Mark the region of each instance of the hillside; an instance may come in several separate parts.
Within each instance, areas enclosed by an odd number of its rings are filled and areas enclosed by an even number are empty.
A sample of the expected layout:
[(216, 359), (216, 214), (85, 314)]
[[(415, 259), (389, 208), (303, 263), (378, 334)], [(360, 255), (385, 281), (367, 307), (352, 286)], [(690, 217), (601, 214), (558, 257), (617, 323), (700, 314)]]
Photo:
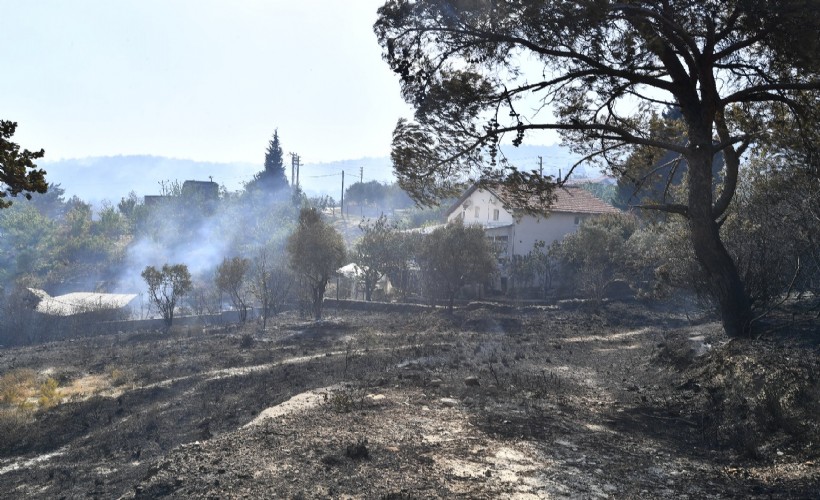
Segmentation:
[[(684, 315), (635, 304), (611, 304), (600, 310), (579, 310), (576, 306), (520, 309), (474, 303), (450, 315), (427, 309), (410, 312), (355, 312), (328, 308), (329, 319), (315, 324), (285, 314), (264, 333), (255, 325), (109, 335), (0, 351), (0, 372), (8, 395), (11, 380), (31, 380), (28, 409), (22, 413), (5, 403), (0, 414), (0, 498), (98, 497), (103, 498), (249, 498), (810, 498), (820, 487), (817, 413), (820, 390), (818, 346), (796, 337), (728, 342), (716, 323), (689, 324)], [(49, 378), (57, 383), (50, 397), (38, 404), (36, 386)]]

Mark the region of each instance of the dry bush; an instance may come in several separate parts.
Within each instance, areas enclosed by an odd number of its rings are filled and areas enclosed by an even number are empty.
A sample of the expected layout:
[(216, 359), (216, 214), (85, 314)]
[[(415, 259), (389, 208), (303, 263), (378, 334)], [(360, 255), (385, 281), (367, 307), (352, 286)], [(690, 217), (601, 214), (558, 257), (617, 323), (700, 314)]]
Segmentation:
[(111, 380), (111, 385), (114, 387), (119, 387), (131, 384), (134, 380), (134, 374), (129, 370), (121, 368), (115, 367), (111, 368), (109, 373)]
[(355, 410), (361, 410), (364, 406), (365, 394), (363, 391), (349, 387), (345, 387), (324, 394), (323, 399), (328, 408), (335, 413), (349, 413)]
[(41, 408), (50, 408), (59, 404), (62, 399), (62, 396), (58, 389), (58, 382), (53, 378), (49, 377), (40, 385), (39, 392), (38, 402)]
[(806, 445), (820, 441), (820, 423), (816, 420), (820, 410), (820, 363), (812, 349), (804, 347), (790, 348), (772, 344), (748, 341), (731, 343), (718, 349), (686, 371), (685, 375), (706, 389), (701, 394), (695, 420), (701, 422), (703, 437), (717, 447), (733, 449), (751, 458), (767, 457), (778, 451), (789, 449), (802, 452)]
[(35, 386), (36, 374), (32, 369), (15, 369), (3, 375), (0, 379), (0, 402), (9, 405), (14, 405), (18, 406), (25, 405)]

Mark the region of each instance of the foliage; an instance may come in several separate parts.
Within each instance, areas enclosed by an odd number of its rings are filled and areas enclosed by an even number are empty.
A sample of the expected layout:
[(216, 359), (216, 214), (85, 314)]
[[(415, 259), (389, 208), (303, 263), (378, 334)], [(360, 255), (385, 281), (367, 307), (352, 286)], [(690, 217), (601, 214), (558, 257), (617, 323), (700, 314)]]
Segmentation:
[(315, 320), (321, 319), (323, 299), (328, 280), (344, 262), (346, 253), (344, 244), (341, 234), (334, 228), (323, 220), (320, 213), (312, 208), (304, 208), (300, 211), (298, 226), (288, 239), (287, 248), (290, 258), (291, 268), (302, 278), (302, 282), (310, 292)]
[(360, 269), (365, 290), (366, 301), (371, 301), (373, 292), (381, 279), (390, 271), (400, 271), (406, 261), (406, 257), (401, 250), (402, 241), (395, 225), (389, 224), (384, 214), (370, 223), (363, 221), (358, 226), (363, 233), (362, 237), (356, 242), (353, 254), (353, 259)]
[(57, 223), (43, 214), (31, 203), (18, 203), (0, 212), (0, 266), (0, 278), (4, 284), (24, 274), (36, 275), (42, 277), (53, 268), (58, 246), (57, 235)]
[(15, 197), (22, 192), (27, 199), (31, 199), (31, 193), (45, 193), (48, 188), (45, 178), (46, 171), (37, 168), (34, 161), (44, 156), (44, 149), (34, 153), (26, 149), (20, 150), (20, 146), (11, 141), (17, 126), (16, 122), (0, 120), (0, 182), (4, 187), (0, 192), (0, 209), (9, 207), (12, 203), (7, 197)]
[(535, 286), (540, 292), (539, 296), (544, 297), (553, 286), (553, 281), (557, 274), (557, 266), (558, 262), (557, 253), (560, 243), (558, 242), (548, 247), (544, 241), (539, 240), (535, 242), (532, 249), (525, 255), (513, 255), (511, 260), (508, 264), (509, 268), (509, 274), (513, 280), (513, 286), (516, 293), (521, 293), (522, 289)]
[(115, 238), (122, 234), (121, 221), (110, 206), (104, 207), (99, 219), (95, 221), (91, 205), (82, 201), (75, 197), (68, 201), (69, 208), (59, 232), (59, 238), (61, 242), (61, 257), (66, 260), (75, 261), (88, 261), (95, 262), (104, 261), (109, 251), (113, 249)]
[(127, 227), (127, 233), (134, 235), (137, 227), (138, 221), (145, 218), (146, 207), (139, 199), (137, 195), (134, 191), (131, 191), (127, 197), (121, 198), (120, 202), (117, 205), (117, 210), (124, 219)]
[(627, 241), (637, 228), (635, 217), (623, 214), (607, 214), (584, 220), (576, 232), (567, 235), (561, 243), (558, 252), (562, 267), (562, 284), (578, 290), (597, 300), (601, 300), (607, 287), (616, 279), (627, 277), (621, 272), (628, 257)]
[(416, 258), (423, 242), (423, 235), (416, 232), (405, 232), (397, 231), (393, 236), (396, 240), (393, 248), (395, 253), (388, 266), (386, 272), (393, 288), (396, 289), (399, 295), (402, 299), (406, 299), (412, 293), (418, 291), (418, 286), (417, 273), (413, 272), (416, 266)]
[(746, 180), (740, 184), (737, 195), (722, 228), (727, 245), (735, 258), (756, 309), (762, 312), (792, 297), (806, 294), (816, 298), (820, 289), (820, 183), (820, 176), (795, 168), (784, 170), (766, 156), (751, 163)]
[(186, 265), (182, 264), (164, 264), (159, 271), (153, 266), (147, 266), (141, 274), (148, 287), (149, 300), (157, 307), (163, 318), (167, 328), (172, 327), (176, 303), (192, 289), (192, 283), (191, 276)]
[(404, 208), (412, 206), (413, 202), (405, 192), (396, 184), (386, 184), (375, 181), (370, 181), (366, 182), (357, 182), (350, 185), (345, 191), (345, 199), (347, 203), (361, 205), (376, 206), (386, 208)]
[(244, 323), (247, 319), (249, 295), (250, 292), (246, 283), (249, 277), (250, 260), (237, 256), (230, 259), (224, 258), (222, 263), (217, 266), (215, 276), (215, 283), (219, 291), (227, 293), (239, 315), (240, 322)]
[(332, 209), (336, 206), (336, 202), (332, 196), (326, 195), (321, 195), (323, 196), (309, 197), (308, 202), (309, 206), (313, 207), (323, 213), (326, 209)]
[(497, 266), (494, 251), (487, 239), (482, 227), (475, 225), (466, 226), (460, 218), (454, 221), (436, 229), (423, 239), (417, 258), (427, 289), (431, 294), (431, 298), (438, 296), (444, 297), (448, 302), (448, 309), (453, 310), (455, 296), (464, 285), (473, 283), (484, 284), (495, 271)]
[[(548, 201), (553, 179), (517, 169), (498, 154), (498, 143), (509, 136), (515, 146), (544, 130), (556, 130), (588, 161), (599, 161), (615, 167), (637, 149), (649, 147), (652, 164), (662, 156), (654, 152), (671, 152), (687, 161), (686, 201), (654, 204), (653, 208), (682, 216), (689, 221), (692, 248), (716, 294), (725, 331), (732, 337), (750, 334), (751, 304), (734, 261), (720, 238), (719, 227), (734, 195), (742, 156), (752, 143), (764, 137), (780, 117), (769, 108), (775, 102), (786, 115), (804, 119), (792, 121), (798, 129), (811, 128), (816, 122), (810, 115), (818, 92), (820, 61), (820, 14), (803, 0), (768, 2), (671, 0), (664, 2), (531, 1), (468, 2), (441, 0), (389, 0), (381, 8), (374, 28), (389, 66), (401, 79), (403, 97), (416, 108), (414, 121), (400, 120), (394, 132), (392, 157), (400, 185), (423, 204), (452, 193), (458, 181), (503, 181), (522, 192), (516, 202), (529, 202), (535, 194)], [(671, 107), (681, 111), (681, 133), (659, 134), (658, 115)], [(715, 158), (722, 157), (726, 169), (715, 191)]]

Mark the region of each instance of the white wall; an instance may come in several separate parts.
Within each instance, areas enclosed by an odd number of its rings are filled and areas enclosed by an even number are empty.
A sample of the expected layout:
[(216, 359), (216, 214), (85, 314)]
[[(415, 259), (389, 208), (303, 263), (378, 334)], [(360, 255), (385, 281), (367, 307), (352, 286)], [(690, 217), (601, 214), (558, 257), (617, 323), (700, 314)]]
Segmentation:
[[(460, 208), (453, 211), (448, 217), (448, 223), (463, 214), (465, 224), (480, 224), (484, 226), (489, 226), (508, 225), (514, 222), (512, 214), (503, 208), (502, 203), (486, 190), (477, 189), (463, 202)], [(499, 210), (499, 216), (498, 220), (493, 219), (494, 210)], [(478, 209), (478, 214), (476, 217), (476, 209)]]
[(580, 216), (576, 214), (560, 213), (552, 213), (548, 218), (529, 216), (524, 216), (514, 229), (513, 242), (513, 254), (518, 255), (526, 255), (533, 247), (536, 241), (544, 241), (548, 246), (554, 242), (562, 240), (564, 236), (577, 230), (576, 219), (580, 220)]

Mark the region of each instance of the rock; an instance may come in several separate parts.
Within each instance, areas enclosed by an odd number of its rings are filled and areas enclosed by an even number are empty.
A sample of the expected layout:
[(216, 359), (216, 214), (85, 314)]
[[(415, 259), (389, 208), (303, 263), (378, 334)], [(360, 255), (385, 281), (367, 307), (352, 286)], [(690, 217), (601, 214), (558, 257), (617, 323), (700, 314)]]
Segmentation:
[(430, 380), (429, 385), (433, 387), (440, 387), (443, 383), (443, 381), (442, 380), (438, 378), (435, 378)]
[(473, 376), (469, 376), (464, 379), (464, 382), (466, 386), (468, 386), (473, 387), (480, 386), (480, 383), (478, 377)]
[(441, 398), (440, 401), (443, 406), (448, 407), (454, 407), (458, 405), (459, 401), (455, 399), (451, 398)]

